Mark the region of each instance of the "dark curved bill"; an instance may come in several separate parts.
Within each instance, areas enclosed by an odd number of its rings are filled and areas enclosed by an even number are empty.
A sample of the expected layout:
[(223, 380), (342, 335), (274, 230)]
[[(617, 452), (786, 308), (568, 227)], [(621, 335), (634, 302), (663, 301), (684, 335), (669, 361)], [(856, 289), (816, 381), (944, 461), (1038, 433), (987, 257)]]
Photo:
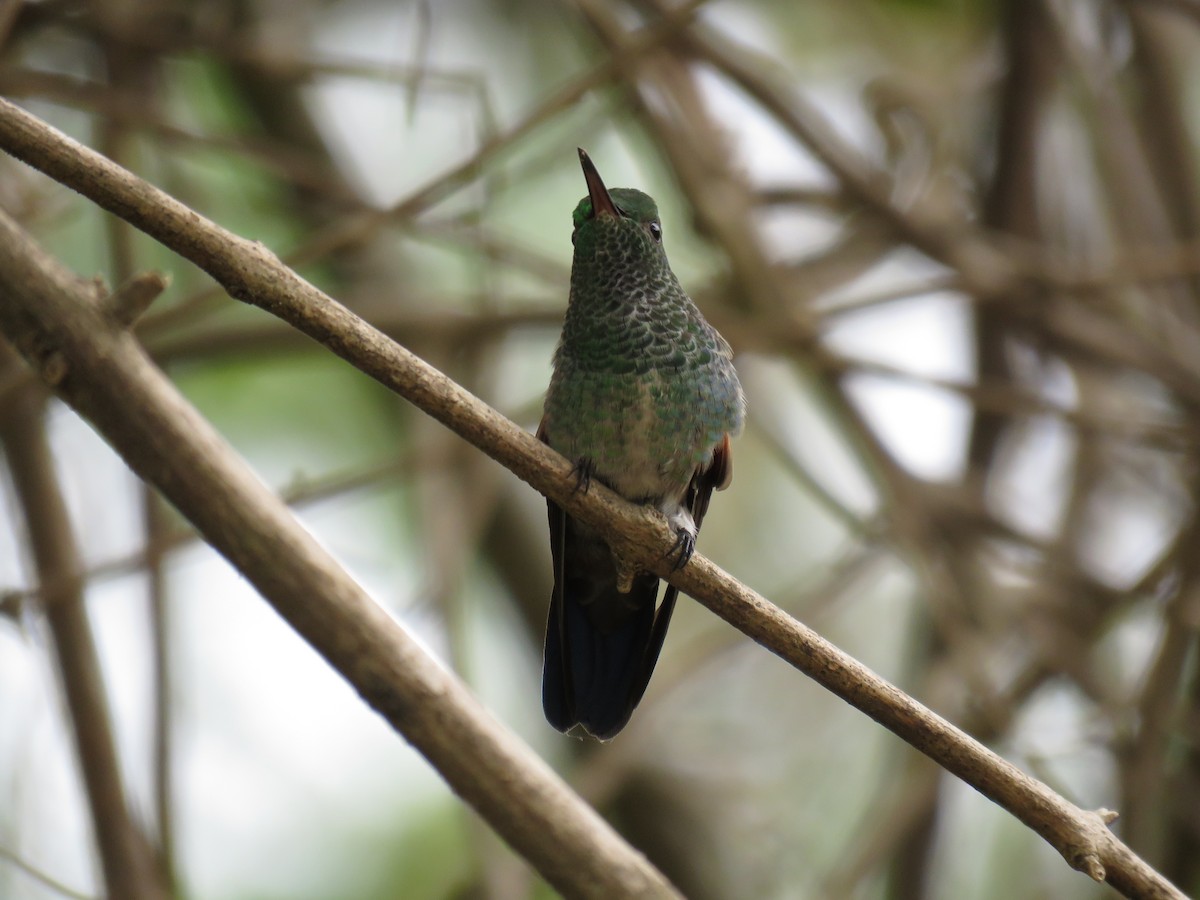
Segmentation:
[(618, 216), (620, 214), (590, 157), (582, 148), (577, 148), (581, 164), (587, 185), (593, 212), (593, 216), (606, 215)]

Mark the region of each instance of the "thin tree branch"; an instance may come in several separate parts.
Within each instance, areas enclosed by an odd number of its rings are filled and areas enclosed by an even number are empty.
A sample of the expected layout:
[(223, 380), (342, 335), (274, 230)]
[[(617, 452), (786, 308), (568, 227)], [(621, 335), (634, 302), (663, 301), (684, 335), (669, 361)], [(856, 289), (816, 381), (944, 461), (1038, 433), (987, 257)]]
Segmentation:
[(152, 720), (152, 769), (153, 799), (158, 835), (158, 864), (163, 877), (173, 895), (177, 895), (179, 882), (175, 833), (176, 815), (174, 780), (174, 669), (171, 648), (166, 561), (171, 530), (161, 499), (152, 486), (143, 483), (140, 487), (145, 543), (145, 568), (148, 584), (148, 606), (151, 635), (151, 660), (153, 691), (151, 716)]
[[(982, 202), (981, 217), (987, 227), (1031, 241), (1040, 235), (1037, 200), (1037, 156), (1046, 100), (1058, 64), (1048, 32), (1047, 15), (1041, 0), (1007, 0), (1002, 7), (1004, 44), (1007, 69), (1000, 92), (997, 129), (995, 170)], [(1010, 343), (1016, 339), (1010, 319), (995, 305), (982, 304), (974, 308), (973, 338), (978, 382), (1012, 382)], [(985, 496), (987, 477), (994, 464), (1010, 422), (1010, 414), (975, 406), (967, 444), (967, 472), (971, 487), (981, 497)]]
[[(156, 875), (154, 850), (134, 820), (123, 784), (98, 655), (86, 611), (81, 585), (74, 580), (46, 596), (43, 608), (55, 648), (64, 696), (69, 713), (106, 889), (109, 897), (149, 900), (168, 896)], [(39, 580), (47, 584), (56, 580), (61, 573), (79, 571), (80, 564), (67, 509), (57, 481), (45, 429), (43, 392), (35, 387), (12, 406), (0, 424), (0, 438), (26, 524)]]
[[(614, 874), (600, 859), (620, 860), (647, 891), (667, 887), (632, 861), (613, 835), (509, 736), (484, 716), (457, 680), (436, 666), (347, 578), (150, 363), (130, 336), (86, 307), (78, 285), (7, 220), (0, 217), (0, 286), (8, 289), (0, 324), (35, 367), (50, 376), (60, 394), (94, 424), (142, 476), (155, 483), (257, 587), (284, 617), (381, 711), (506, 838), (554, 881), (579, 886), (580, 873)], [(283, 318), (455, 431), (585, 523), (601, 529), (616, 551), (636, 565), (661, 574), (729, 622), (1007, 809), (1054, 846), (1073, 867), (1111, 884), (1128, 897), (1183, 899), (1184, 895), (1121, 843), (1106, 827), (1114, 813), (1083, 811), (987, 749), (699, 555), (674, 574), (663, 552), (674, 540), (662, 516), (624, 501), (601, 486), (576, 493), (569, 462), (289, 270), (262, 246), (232, 234), (10, 103), (0, 100), (0, 147), (116, 213), (207, 271), (233, 295)]]

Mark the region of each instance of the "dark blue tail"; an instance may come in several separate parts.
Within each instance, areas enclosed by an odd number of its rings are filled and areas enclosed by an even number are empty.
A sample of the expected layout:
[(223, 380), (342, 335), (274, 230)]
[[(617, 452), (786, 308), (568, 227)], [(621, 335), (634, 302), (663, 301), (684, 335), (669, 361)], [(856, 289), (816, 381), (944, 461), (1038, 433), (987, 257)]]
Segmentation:
[(628, 594), (617, 591), (617, 575), (608, 545), (579, 526), (550, 502), (551, 542), (555, 565), (555, 586), (548, 618), (544, 655), (543, 706), (548, 722), (564, 733), (579, 725), (596, 738), (610, 739), (623, 728), (640, 700), (656, 664), (677, 594), (669, 588), (661, 608), (656, 612), (659, 578), (647, 572), (636, 577)]

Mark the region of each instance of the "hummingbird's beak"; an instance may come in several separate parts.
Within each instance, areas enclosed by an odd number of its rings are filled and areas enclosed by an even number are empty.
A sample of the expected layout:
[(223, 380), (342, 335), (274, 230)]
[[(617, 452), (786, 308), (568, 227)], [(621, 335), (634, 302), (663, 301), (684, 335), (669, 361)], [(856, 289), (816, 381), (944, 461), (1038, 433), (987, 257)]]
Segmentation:
[(590, 157), (582, 148), (577, 148), (587, 187), (594, 217), (605, 215), (619, 216), (620, 214)]

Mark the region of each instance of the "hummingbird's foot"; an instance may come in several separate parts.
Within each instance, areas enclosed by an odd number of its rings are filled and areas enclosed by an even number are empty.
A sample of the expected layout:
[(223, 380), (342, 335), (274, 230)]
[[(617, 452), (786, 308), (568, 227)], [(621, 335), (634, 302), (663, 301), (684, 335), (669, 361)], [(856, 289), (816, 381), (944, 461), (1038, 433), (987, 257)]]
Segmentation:
[(681, 525), (676, 531), (676, 539), (663, 558), (675, 558), (671, 571), (677, 571), (683, 568), (691, 558), (694, 552), (696, 537), (695, 532)]
[(667, 517), (668, 523), (673, 529), (677, 538), (663, 558), (674, 558), (674, 563), (672, 571), (677, 571), (685, 566), (692, 556), (694, 551), (698, 530), (693, 517), (688, 509), (682, 506), (676, 506), (669, 511), (665, 510)]
[(587, 493), (589, 489), (595, 470), (595, 464), (593, 460), (587, 457), (580, 457), (575, 463), (571, 473), (575, 479), (575, 485), (573, 493)]

